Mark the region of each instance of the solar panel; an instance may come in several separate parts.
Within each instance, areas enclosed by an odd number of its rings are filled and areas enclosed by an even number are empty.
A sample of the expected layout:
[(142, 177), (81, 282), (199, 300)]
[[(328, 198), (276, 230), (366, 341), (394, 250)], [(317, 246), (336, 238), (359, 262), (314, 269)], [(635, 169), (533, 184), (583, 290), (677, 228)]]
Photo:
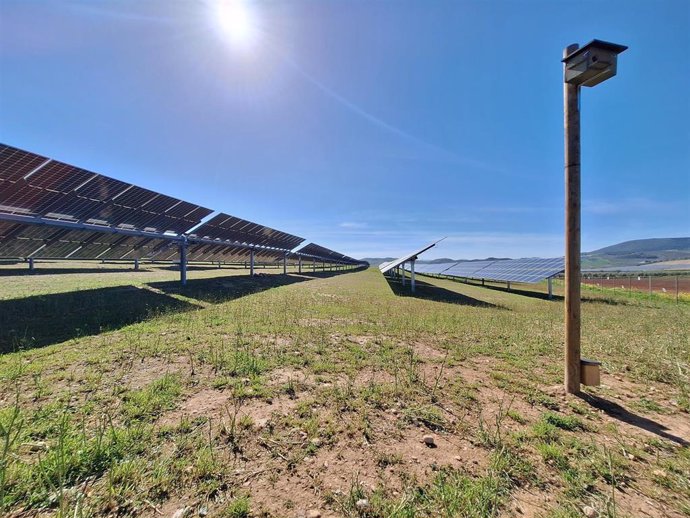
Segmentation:
[(564, 258), (525, 258), (524, 259), (502, 260), (467, 261), (434, 265), (415, 264), (415, 272), (422, 273), (440, 274), (455, 277), (511, 282), (536, 283), (564, 272)]
[(45, 157), (33, 154), (8, 146), (0, 145), (0, 182), (15, 182), (40, 167), (51, 161)]
[(463, 277), (474, 278), (477, 273), (488, 266), (496, 262), (495, 260), (487, 260), (483, 261), (462, 261), (455, 264), (443, 272), (444, 275), (459, 277)]
[[(457, 263), (452, 262), (448, 263), (423, 263), (415, 262), (415, 272), (419, 273), (440, 274)], [(405, 268), (408, 272), (411, 269), (407, 262)]]
[(0, 213), (35, 216), (51, 220), (89, 223), (102, 226), (151, 231), (162, 233), (169, 232), (180, 234), (199, 224), (201, 220), (211, 213), (209, 209), (111, 178), (9, 146), (0, 143)]
[(426, 251), (433, 247), (445, 238), (442, 238), (412, 253), (406, 255), (402, 257), (388, 263), (379, 266), (380, 271), (385, 274), (392, 269), (402, 264), (411, 260)]
[(0, 257), (25, 257), (60, 259), (82, 259), (86, 260), (101, 259), (131, 259), (148, 257), (153, 248), (166, 240), (149, 237), (125, 235), (55, 227), (47, 225), (29, 225), (4, 222), (0, 222)]
[(518, 282), (529, 283), (535, 283), (558, 274), (564, 271), (564, 258), (527, 258), (511, 260), (496, 261), (477, 273), (483, 278), (489, 280)]
[(278, 248), (284, 250), (291, 250), (305, 240), (299, 237), (239, 218), (222, 213), (217, 215), (194, 230), (193, 235), (200, 238), (225, 240), (245, 244)]

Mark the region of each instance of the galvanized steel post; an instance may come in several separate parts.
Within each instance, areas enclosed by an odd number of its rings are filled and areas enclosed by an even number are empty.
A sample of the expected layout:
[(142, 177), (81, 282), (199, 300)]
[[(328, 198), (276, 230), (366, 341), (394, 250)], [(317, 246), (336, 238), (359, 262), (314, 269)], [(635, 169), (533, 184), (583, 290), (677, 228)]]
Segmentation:
[(185, 238), (180, 245), (180, 250), (179, 248), (180, 256), (180, 280), (182, 285), (186, 285), (187, 281), (187, 242)]
[(416, 289), (415, 280), (415, 268), (414, 270), (415, 264), (415, 260), (412, 260), (410, 264), (411, 266), (411, 274), (410, 278), (411, 290), (412, 293), (415, 293), (415, 287)]

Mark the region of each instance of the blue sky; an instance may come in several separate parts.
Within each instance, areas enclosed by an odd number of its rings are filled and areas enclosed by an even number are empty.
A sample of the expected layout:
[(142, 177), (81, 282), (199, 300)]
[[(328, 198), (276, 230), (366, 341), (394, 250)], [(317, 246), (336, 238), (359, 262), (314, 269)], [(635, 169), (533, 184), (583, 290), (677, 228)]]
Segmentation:
[(618, 76), (582, 94), (583, 251), (630, 239), (690, 235), (690, 3), (686, 1), (408, 1), (248, 1), (223, 7), (218, 0), (161, 1), (107, 0), (0, 0), (0, 141), (289, 232), (356, 257), (398, 255), (445, 235), (449, 238), (424, 257), (471, 258), (491, 256), (557, 256), (563, 253), (563, 181), (562, 48), (570, 43), (599, 38), (630, 46), (620, 57)]

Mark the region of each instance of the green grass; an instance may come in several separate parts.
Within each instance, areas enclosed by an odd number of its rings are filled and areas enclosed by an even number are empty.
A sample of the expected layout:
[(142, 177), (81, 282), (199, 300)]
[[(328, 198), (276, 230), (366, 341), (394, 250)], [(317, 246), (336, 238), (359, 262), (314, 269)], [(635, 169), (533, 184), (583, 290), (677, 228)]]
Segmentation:
[[(3, 330), (0, 335), (5, 352), (0, 357), (0, 514), (20, 510), (73, 516), (151, 513), (184, 500), (194, 513), (206, 508), (211, 516), (286, 516), (312, 508), (342, 516), (497, 516), (508, 512), (521, 490), (551, 497), (550, 516), (569, 516), (590, 504), (610, 516), (634, 515), (621, 489), (677, 514), (690, 510), (690, 457), (670, 440), (688, 418), (690, 305), (658, 298), (642, 300), (588, 290), (583, 309), (583, 355), (603, 361), (604, 386), (588, 391), (594, 396), (616, 404), (638, 420), (646, 419), (651, 433), (598, 410), (585, 399), (563, 398), (558, 391), (562, 374), (562, 302), (440, 279), (420, 278), (420, 296), (414, 297), (387, 283), (375, 269), (342, 275), (268, 275), (249, 280), (241, 270), (192, 270), (188, 287), (178, 286), (175, 271), (147, 266), (143, 272), (68, 273), (13, 277), (0, 288)], [(425, 433), (436, 436), (439, 449), (425, 449), (420, 442)], [(369, 501), (366, 511), (356, 505), (361, 498)]]

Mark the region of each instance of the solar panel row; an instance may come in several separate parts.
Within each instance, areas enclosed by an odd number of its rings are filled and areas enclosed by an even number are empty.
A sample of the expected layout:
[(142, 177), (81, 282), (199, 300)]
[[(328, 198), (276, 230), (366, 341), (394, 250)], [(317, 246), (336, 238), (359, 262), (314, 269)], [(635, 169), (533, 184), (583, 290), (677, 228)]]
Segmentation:
[(504, 260), (464, 261), (455, 263), (433, 264), (424, 265), (420, 264), (415, 265), (415, 270), (420, 273), (441, 274), (446, 276), (509, 282), (535, 283), (556, 276), (564, 271), (564, 258), (525, 258), (524, 259)]
[(363, 262), (335, 251), (329, 249), (314, 243), (309, 243), (294, 253), (297, 255), (305, 256), (323, 260), (346, 264), (364, 264)]
[(247, 244), (290, 250), (299, 245), (305, 239), (236, 217), (222, 213), (217, 215), (194, 230), (191, 236), (209, 239), (218, 239)]
[(202, 219), (210, 214), (212, 210), (98, 174), (5, 145), (0, 145), (0, 212), (4, 213), (38, 217), (49, 220), (76, 222), (116, 228), (133, 229), (152, 232), (180, 234), (199, 224)]
[(395, 260), (379, 265), (380, 272), (384, 274), (393, 269), (404, 264), (409, 261), (413, 260), (419, 255), (433, 247), (445, 238), (443, 238), (413, 252), (405, 255)]
[(0, 257), (25, 257), (59, 259), (101, 259), (105, 260), (138, 259), (152, 255), (158, 249), (170, 241), (163, 239), (156, 239), (152, 237), (136, 236), (55, 227), (46, 225), (29, 225), (18, 223), (0, 221)]
[[(160, 260), (176, 260), (179, 256), (179, 244), (187, 243), (187, 261), (247, 260), (251, 253), (258, 260), (271, 260), (280, 258), (303, 242), (303, 238), (223, 213), (219, 214), (202, 224), (202, 220), (211, 214), (213, 210), (0, 143), (0, 257), (24, 258), (123, 259), (154, 258)], [(324, 248), (311, 248), (309, 254), (321, 260), (355, 264), (356, 260)]]

